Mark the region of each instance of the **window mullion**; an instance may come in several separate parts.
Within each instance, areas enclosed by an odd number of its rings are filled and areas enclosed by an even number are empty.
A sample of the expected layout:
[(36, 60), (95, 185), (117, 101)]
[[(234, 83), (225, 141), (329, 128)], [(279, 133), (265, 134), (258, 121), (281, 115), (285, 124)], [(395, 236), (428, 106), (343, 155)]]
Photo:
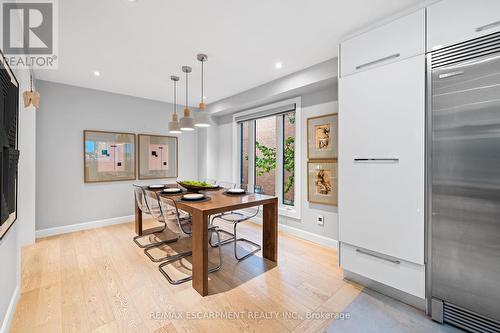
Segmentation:
[(257, 183), (256, 182), (255, 175), (255, 120), (251, 120), (253, 121), (248, 121), (248, 148), (247, 146), (248, 152), (248, 183), (253, 184)]
[(282, 205), (283, 201), (283, 178), (284, 174), (283, 167), (283, 147), (284, 143), (283, 140), (284, 134), (283, 121), (284, 115), (283, 114), (276, 116), (276, 166), (275, 175), (276, 173), (275, 182), (276, 195), (279, 200), (279, 204)]

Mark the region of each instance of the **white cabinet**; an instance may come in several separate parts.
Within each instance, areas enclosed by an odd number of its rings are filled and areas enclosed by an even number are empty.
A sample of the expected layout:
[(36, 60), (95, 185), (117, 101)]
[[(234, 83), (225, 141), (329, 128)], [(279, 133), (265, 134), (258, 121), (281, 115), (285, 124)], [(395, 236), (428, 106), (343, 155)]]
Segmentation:
[(425, 9), (420, 10), (363, 34), (356, 36), (345, 41), (341, 45), (340, 51), (341, 57), (341, 76), (344, 76), (393, 62), (420, 54), (425, 53)]
[(428, 51), (451, 45), (498, 31), (500, 31), (500, 0), (443, 0), (432, 5), (427, 8), (427, 18), (428, 40), (427, 45)]
[(424, 264), (424, 139), (425, 117), (425, 56), (422, 55), (339, 79), (339, 223), (340, 241), (418, 264)]
[(349, 271), (363, 276), (400, 290), (420, 298), (425, 298), (425, 266), (399, 260), (395, 258), (386, 257), (361, 248), (342, 243), (342, 247), (340, 253), (342, 266)]

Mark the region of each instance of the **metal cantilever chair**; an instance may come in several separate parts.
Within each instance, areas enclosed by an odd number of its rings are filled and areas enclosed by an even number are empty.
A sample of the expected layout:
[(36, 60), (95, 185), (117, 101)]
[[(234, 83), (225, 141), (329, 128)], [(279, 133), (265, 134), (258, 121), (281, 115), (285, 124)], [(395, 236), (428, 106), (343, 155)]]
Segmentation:
[[(191, 216), (188, 218), (182, 218), (182, 213), (178, 208), (175, 201), (171, 198), (159, 196), (161, 207), (165, 218), (173, 216), (173, 220), (176, 222), (177, 230), (180, 236), (184, 238), (191, 238), (191, 229), (192, 223)], [(184, 258), (192, 255), (192, 251), (187, 251), (170, 257), (162, 262), (158, 267), (160, 271), (168, 281), (170, 283), (176, 285), (192, 280), (192, 276), (176, 280), (169, 276), (167, 272), (162, 268), (168, 265), (172, 264), (177, 261), (180, 261)], [(208, 225), (209, 239), (212, 238), (213, 233), (215, 233), (219, 242), (221, 241), (219, 228), (213, 225)], [(222, 252), (220, 248), (218, 249), (219, 257), (219, 264), (215, 267), (212, 268), (207, 272), (212, 273), (221, 269), (222, 263)]]
[[(142, 186), (134, 184), (134, 193), (136, 202), (141, 212), (150, 215), (163, 225), (159, 228), (153, 228), (148, 232), (144, 234), (133, 238), (134, 242), (141, 248), (147, 248), (159, 246), (165, 244), (171, 243), (177, 241), (177, 239), (172, 239), (162, 240), (158, 237), (163, 234), (167, 227), (166, 221), (162, 217), (159, 210), (159, 207), (154, 207), (149, 205), (149, 200), (147, 199), (146, 190)], [(151, 241), (152, 237), (155, 241), (144, 244), (138, 241), (143, 238), (147, 238)]]
[[(234, 243), (234, 256), (239, 261), (246, 259), (261, 250), (261, 246), (253, 241), (243, 238), (237, 238), (237, 226), (242, 222), (250, 220), (259, 214), (260, 210), (260, 206), (255, 207), (253, 207), (242, 210), (227, 212), (212, 216), (210, 223), (212, 225), (217, 219), (234, 224), (233, 225), (233, 233), (220, 229), (220, 232), (230, 236), (230, 237), (221, 242), (220, 240), (214, 244), (210, 236), (209, 241), (211, 247), (219, 247), (230, 243)], [(250, 244), (256, 248), (245, 255), (241, 256), (238, 255), (237, 246), (238, 242), (245, 242)], [(236, 188), (243, 188), (249, 193), (263, 193), (262, 187), (258, 185), (240, 185)]]

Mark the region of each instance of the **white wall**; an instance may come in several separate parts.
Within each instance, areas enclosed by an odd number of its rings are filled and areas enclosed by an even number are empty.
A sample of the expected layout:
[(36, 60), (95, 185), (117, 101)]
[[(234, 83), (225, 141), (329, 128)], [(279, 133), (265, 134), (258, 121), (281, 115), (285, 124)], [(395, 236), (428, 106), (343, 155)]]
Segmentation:
[[(319, 115), (332, 113), (338, 111), (337, 96), (337, 88), (335, 84), (330, 85), (301, 95), (302, 100), (301, 121), (302, 127), (300, 169), (302, 186), (301, 219), (299, 220), (280, 216), (280, 224), (330, 239), (338, 240), (338, 227), (337, 208), (332, 206), (311, 203), (307, 202), (307, 133), (306, 126), (307, 118)], [(217, 125), (210, 128), (206, 136), (207, 145), (212, 151), (207, 157), (207, 177), (224, 181), (232, 181), (233, 164), (236, 159), (232, 156), (233, 152), (233, 119), (232, 114), (216, 118)], [(316, 221), (317, 215), (323, 215), (325, 222), (323, 226), (317, 225)]]
[[(19, 128), (18, 145), (20, 152), (18, 175), (18, 196), (17, 219), (0, 242), (0, 321), (1, 333), (7, 332), (9, 323), (12, 316), (19, 296), (20, 274), (20, 256), (21, 246), (33, 243), (35, 236), (35, 193), (34, 189), (35, 179), (35, 126), (36, 112), (33, 107), (25, 109), (20, 98), (19, 107)], [(20, 86), (20, 94), (29, 88), (29, 72), (25, 70), (13, 70)]]
[[(41, 106), (38, 112), (36, 133), (37, 143), (36, 230), (40, 230), (105, 219), (133, 215), (133, 183), (175, 182), (175, 179), (164, 180), (111, 182), (90, 184), (83, 184), (83, 130), (87, 129), (168, 135), (167, 124), (170, 119), (172, 108), (170, 104), (117, 94), (43, 81), (37, 81), (37, 87), (42, 96)], [(179, 135), (179, 179), (198, 179), (198, 144), (197, 131)]]

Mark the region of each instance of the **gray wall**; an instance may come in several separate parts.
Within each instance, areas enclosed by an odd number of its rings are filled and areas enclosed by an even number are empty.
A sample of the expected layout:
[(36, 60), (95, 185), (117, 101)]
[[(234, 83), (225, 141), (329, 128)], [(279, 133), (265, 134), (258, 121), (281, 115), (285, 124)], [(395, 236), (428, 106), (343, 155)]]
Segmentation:
[[(338, 226), (337, 207), (311, 203), (307, 202), (307, 130), (306, 126), (307, 118), (315, 116), (337, 112), (338, 110), (337, 95), (337, 84), (330, 84), (330, 85), (300, 94), (302, 100), (301, 121), (302, 125), (301, 142), (301, 163), (300, 168), (302, 185), (301, 220), (290, 218), (280, 217), (280, 223), (295, 228), (334, 240), (338, 240)], [(217, 118), (217, 125), (209, 129), (208, 132), (203, 134), (207, 143), (207, 177), (227, 181), (232, 181), (233, 161), (233, 136), (232, 114)], [(317, 215), (324, 215), (324, 226), (317, 225), (316, 221)]]
[[(301, 221), (290, 220), (288, 224), (299, 229), (311, 232), (326, 237), (338, 240), (338, 224), (337, 207), (311, 203), (307, 202), (307, 129), (306, 124), (309, 117), (338, 112), (337, 93), (337, 87), (333, 86), (319, 91), (307, 94), (302, 96), (302, 112), (301, 121), (303, 125), (302, 136), (301, 164), (302, 184), (302, 217)], [(324, 226), (317, 225), (316, 221), (317, 215), (324, 215)]]
[[(36, 229), (39, 230), (104, 219), (125, 216), (133, 214), (133, 198), (132, 183), (174, 182), (176, 179), (143, 182), (131, 181), (83, 184), (83, 129), (104, 130), (167, 135), (167, 124), (170, 119), (172, 108), (171, 104), (44, 81), (37, 81), (37, 87), (42, 97), (41, 104), (36, 121), (37, 152), (36, 197)], [(198, 179), (198, 174), (198, 146), (197, 131), (179, 135), (179, 179)]]

